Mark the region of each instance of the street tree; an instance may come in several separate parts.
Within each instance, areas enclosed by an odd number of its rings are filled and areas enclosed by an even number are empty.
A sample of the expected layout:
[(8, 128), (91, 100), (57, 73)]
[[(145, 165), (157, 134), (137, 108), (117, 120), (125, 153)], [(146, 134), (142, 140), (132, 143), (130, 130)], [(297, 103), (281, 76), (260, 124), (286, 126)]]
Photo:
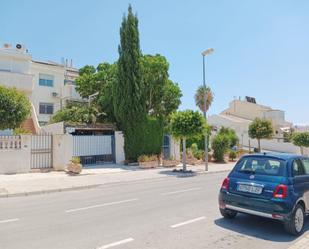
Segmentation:
[(297, 132), (292, 135), (292, 140), (293, 144), (300, 147), (301, 153), (303, 156), (303, 148), (306, 147), (308, 148), (309, 146), (309, 132)]
[(183, 144), (183, 154), (182, 158), (183, 164), (183, 171), (186, 171), (186, 139), (203, 134), (205, 131), (206, 124), (204, 119), (203, 117), (199, 112), (190, 110), (186, 110), (184, 111), (180, 111), (176, 112), (171, 115), (170, 124), (170, 130), (172, 134), (175, 138), (181, 139)]
[(262, 139), (271, 139), (274, 131), (273, 130), (272, 122), (270, 121), (269, 120), (256, 118), (249, 126), (249, 131), (248, 131), (250, 138), (255, 139), (257, 139), (258, 143), (258, 151), (261, 152), (261, 148), (260, 141)]
[[(214, 95), (210, 88), (210, 87), (207, 86), (206, 88), (202, 85), (203, 86), (199, 86), (196, 92), (195, 97), (195, 102), (196, 104), (202, 112), (207, 111), (208, 111), (213, 101)], [(205, 107), (205, 94), (206, 96), (206, 110)]]
[(101, 63), (96, 67), (87, 65), (79, 70), (79, 76), (76, 80), (76, 89), (81, 96), (86, 99), (91, 95), (98, 92), (97, 96), (93, 101), (92, 99), (92, 104), (97, 107), (98, 110), (102, 110), (102, 112), (106, 113), (105, 119), (112, 122), (115, 121), (114, 115), (112, 95), (112, 87), (116, 80), (117, 67), (116, 63), (112, 64), (106, 63)]
[(131, 4), (128, 9), (128, 14), (123, 17), (122, 23), (120, 29), (120, 44), (118, 49), (119, 53), (117, 76), (115, 83), (112, 88), (114, 113), (117, 123), (123, 131), (125, 140), (124, 147), (126, 159), (136, 161), (138, 156), (139, 156), (138, 151), (142, 151), (143, 147), (143, 136), (142, 131), (138, 128), (146, 122), (147, 117), (145, 96), (143, 93), (143, 87), (141, 63), (141, 53), (139, 41), (138, 20), (137, 16), (133, 14)]
[(30, 116), (31, 105), (26, 95), (14, 88), (8, 88), (0, 85), (0, 130), (7, 129), (12, 129), (20, 127), (23, 121), (24, 121)]
[(182, 95), (181, 91), (177, 83), (175, 83), (169, 79), (169, 75), (168, 72), (169, 68), (169, 64), (164, 56), (157, 54), (155, 55), (143, 55), (141, 58), (141, 64), (143, 87), (143, 93), (145, 97), (146, 105), (146, 110), (149, 115), (158, 117), (159, 116), (167, 116), (171, 113), (177, 110), (181, 102), (180, 99)]

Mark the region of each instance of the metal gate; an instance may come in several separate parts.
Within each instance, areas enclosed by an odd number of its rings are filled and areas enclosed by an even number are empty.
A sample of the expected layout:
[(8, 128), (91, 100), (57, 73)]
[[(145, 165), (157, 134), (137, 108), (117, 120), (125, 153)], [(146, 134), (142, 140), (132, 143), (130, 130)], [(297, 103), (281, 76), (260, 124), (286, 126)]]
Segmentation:
[(31, 169), (43, 169), (52, 168), (52, 135), (46, 134), (41, 134), (37, 135), (32, 135), (31, 138)]
[(110, 163), (115, 161), (115, 148), (114, 135), (74, 135), (73, 138), (73, 155), (80, 157), (82, 165), (86, 165), (95, 164)]

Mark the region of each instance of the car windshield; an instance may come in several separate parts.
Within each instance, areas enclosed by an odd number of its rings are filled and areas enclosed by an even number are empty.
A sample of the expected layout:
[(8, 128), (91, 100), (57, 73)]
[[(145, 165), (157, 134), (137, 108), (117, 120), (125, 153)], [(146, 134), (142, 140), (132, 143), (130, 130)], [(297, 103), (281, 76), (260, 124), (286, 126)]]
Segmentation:
[(251, 174), (265, 175), (280, 176), (284, 176), (286, 162), (283, 160), (265, 157), (243, 157), (237, 165), (236, 170), (239, 172)]

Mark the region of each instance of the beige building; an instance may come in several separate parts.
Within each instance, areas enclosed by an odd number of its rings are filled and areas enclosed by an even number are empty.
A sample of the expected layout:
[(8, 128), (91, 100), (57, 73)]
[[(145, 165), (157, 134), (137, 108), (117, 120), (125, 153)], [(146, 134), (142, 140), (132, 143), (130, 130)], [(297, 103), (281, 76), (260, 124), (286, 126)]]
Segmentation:
[(223, 111), (219, 114), (210, 116), (208, 119), (208, 123), (218, 130), (222, 126), (231, 128), (235, 130), (238, 137), (241, 145), (248, 147), (249, 145), (252, 147), (257, 147), (257, 141), (254, 139), (250, 139), (248, 135), (248, 128), (251, 122), (256, 118), (267, 119), (271, 121), (273, 125), (274, 129), (274, 134), (273, 139), (269, 140), (262, 140), (261, 143), (263, 149), (276, 151), (281, 152), (299, 153), (299, 148), (290, 143), (285, 143), (283, 137), (284, 132), (289, 132), (293, 128), (293, 124), (285, 120), (285, 115), (284, 111), (280, 110), (274, 109), (268, 106), (257, 104), (254, 98), (246, 97), (246, 100), (234, 100), (230, 103), (228, 108)]
[[(3, 44), (5, 45), (0, 50), (0, 85), (4, 85), (10, 87), (15, 87), (19, 90), (23, 91), (29, 98), (33, 106), (32, 118), (36, 123), (36, 119), (40, 125), (45, 125), (53, 114), (62, 108), (69, 101), (82, 101), (82, 99), (76, 91), (75, 88), (75, 80), (78, 76), (78, 70), (72, 67), (72, 62), (69, 66), (67, 62), (61, 64), (49, 61), (45, 62), (36, 60), (33, 60), (27, 49), (22, 44), (17, 44), (13, 46), (9, 44)], [(37, 126), (34, 124), (30, 124), (30, 126)]]

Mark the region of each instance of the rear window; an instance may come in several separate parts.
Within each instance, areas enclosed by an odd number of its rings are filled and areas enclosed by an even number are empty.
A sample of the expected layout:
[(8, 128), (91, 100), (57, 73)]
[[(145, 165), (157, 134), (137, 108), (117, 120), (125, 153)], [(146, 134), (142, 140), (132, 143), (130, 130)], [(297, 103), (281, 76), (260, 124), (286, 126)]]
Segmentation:
[(285, 174), (286, 162), (283, 160), (276, 159), (272, 158), (262, 157), (245, 157), (238, 162), (236, 169), (238, 172), (252, 174), (263, 175), (280, 176), (284, 176)]

